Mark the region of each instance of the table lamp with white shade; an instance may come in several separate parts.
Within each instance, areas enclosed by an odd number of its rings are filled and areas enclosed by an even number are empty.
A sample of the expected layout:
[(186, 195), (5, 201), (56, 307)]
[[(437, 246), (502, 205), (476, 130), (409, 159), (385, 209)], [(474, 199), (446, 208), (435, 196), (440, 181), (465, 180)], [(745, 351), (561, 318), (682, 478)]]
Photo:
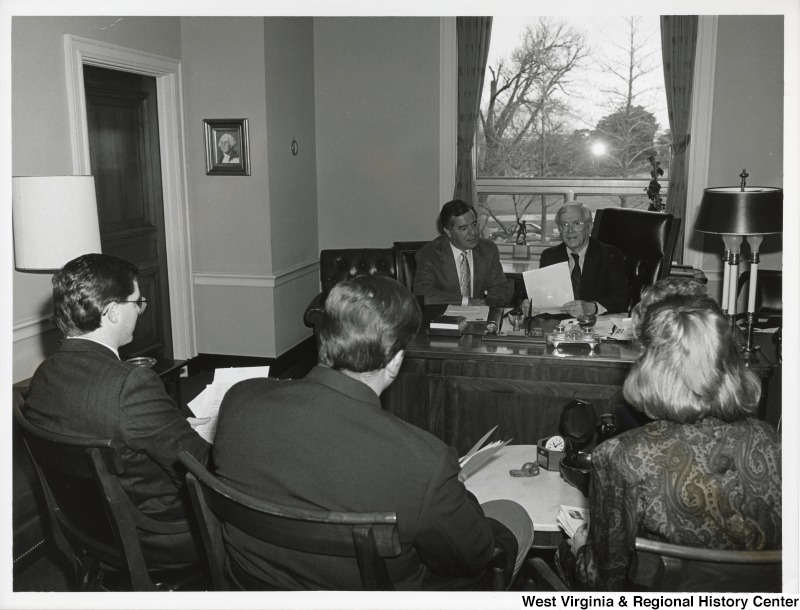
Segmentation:
[(735, 324), (738, 286), (738, 270), (740, 259), (740, 246), (745, 238), (750, 244), (750, 271), (747, 316), (747, 338), (746, 351), (751, 356), (753, 351), (752, 335), (755, 316), (755, 308), (759, 250), (764, 235), (782, 233), (782, 215), (783, 193), (782, 188), (768, 187), (748, 187), (746, 183), (747, 173), (744, 169), (740, 175), (741, 182), (739, 187), (717, 187), (705, 189), (695, 224), (695, 231), (721, 235), (725, 244), (725, 251), (723, 255), (723, 286), (721, 307), (731, 319), (731, 325)]
[(101, 246), (94, 176), (26, 176), (12, 178), (12, 203), (15, 267), (19, 271), (55, 271), (71, 260), (83, 254), (101, 252)]

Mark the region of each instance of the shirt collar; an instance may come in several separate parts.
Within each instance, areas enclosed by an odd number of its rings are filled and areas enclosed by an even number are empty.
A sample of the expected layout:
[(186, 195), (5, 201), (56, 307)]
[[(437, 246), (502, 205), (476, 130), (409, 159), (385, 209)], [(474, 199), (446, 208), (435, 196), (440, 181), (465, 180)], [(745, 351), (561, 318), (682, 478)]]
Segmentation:
[(472, 260), (472, 249), (462, 250), (456, 247), (448, 239), (448, 244), (449, 244), (453, 253), (455, 259), (458, 264), (462, 253), (466, 253), (467, 259), (471, 266)]
[(120, 358), (118, 350), (103, 342), (96, 339), (85, 336), (70, 336), (65, 338), (68, 340), (77, 339), (91, 341), (95, 343), (103, 346), (112, 351), (116, 355), (119, 360)]

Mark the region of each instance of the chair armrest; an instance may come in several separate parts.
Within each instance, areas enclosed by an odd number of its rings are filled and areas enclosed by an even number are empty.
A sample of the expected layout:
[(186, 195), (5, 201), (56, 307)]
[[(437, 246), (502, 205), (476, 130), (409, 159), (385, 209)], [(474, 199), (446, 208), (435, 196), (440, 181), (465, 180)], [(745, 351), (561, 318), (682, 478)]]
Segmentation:
[(497, 591), (504, 591), (511, 585), (510, 580), (513, 574), (513, 563), (509, 564), (509, 559), (504, 549), (495, 546), (492, 558), (490, 562), (491, 582), (492, 590)]
[(321, 321), (324, 308), (325, 301), (327, 294), (321, 292), (314, 297), (305, 310), (303, 319), (305, 326), (313, 328)]
[(526, 560), (525, 564), (528, 571), (534, 580), (538, 590), (569, 591), (564, 583), (543, 559), (539, 557), (534, 557)]

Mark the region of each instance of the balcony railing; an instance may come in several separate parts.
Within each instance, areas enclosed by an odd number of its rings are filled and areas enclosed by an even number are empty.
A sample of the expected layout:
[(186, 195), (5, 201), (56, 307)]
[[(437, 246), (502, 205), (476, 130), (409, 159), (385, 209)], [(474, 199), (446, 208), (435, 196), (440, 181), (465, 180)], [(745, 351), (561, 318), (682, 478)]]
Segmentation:
[[(517, 240), (519, 226), (518, 221), (525, 220), (526, 240), (529, 245), (548, 245), (560, 242), (554, 219), (556, 211), (567, 201), (576, 200), (586, 204), (592, 211), (609, 206), (648, 209), (650, 202), (646, 193), (650, 178), (599, 179), (595, 178), (569, 178), (551, 179), (529, 178), (479, 178), (476, 182), (478, 197), (477, 209), (484, 237), (494, 240), (501, 247), (501, 251), (509, 250)], [(660, 196), (665, 200), (668, 187), (667, 180), (660, 180), (661, 186)]]

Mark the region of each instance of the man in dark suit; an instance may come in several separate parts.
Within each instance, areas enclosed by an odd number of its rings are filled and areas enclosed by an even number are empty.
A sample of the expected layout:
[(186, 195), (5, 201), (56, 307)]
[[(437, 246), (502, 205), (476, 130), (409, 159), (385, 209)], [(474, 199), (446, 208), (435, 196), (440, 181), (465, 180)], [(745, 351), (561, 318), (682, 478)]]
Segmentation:
[(540, 260), (540, 268), (568, 261), (575, 300), (562, 304), (562, 311), (574, 317), (585, 314), (595, 314), (627, 312), (630, 304), (630, 288), (627, 282), (622, 252), (616, 247), (599, 242), (591, 237), (592, 227), (592, 215), (588, 207), (581, 203), (571, 202), (561, 207), (556, 214), (556, 222), (563, 244), (543, 250)]
[[(410, 291), (397, 281), (377, 276), (360, 276), (337, 284), (328, 295), (319, 335), (319, 365), (303, 379), (294, 381), (256, 380), (241, 381), (227, 392), (220, 410), (213, 452), (217, 475), (236, 488), (265, 500), (294, 507), (352, 512), (396, 512), (402, 551), (398, 557), (387, 560), (390, 576), (397, 590), (468, 589), (480, 586), (496, 545), (506, 550), (511, 562), (519, 566), (532, 541), (532, 524), (525, 510), (513, 501), (501, 500), (481, 506), (459, 479), (458, 454), (430, 434), (382, 410), (379, 396), (398, 376), (407, 342), (417, 332), (421, 318), (419, 306)], [(268, 585), (283, 589), (361, 589), (361, 582), (355, 560), (304, 554), (268, 545), (230, 526), (224, 529), (233, 574), (248, 589)]]
[[(138, 317), (145, 310), (147, 303), (138, 286), (138, 269), (128, 261), (104, 254), (87, 254), (70, 261), (53, 276), (53, 300), (55, 322), (65, 337), (59, 350), (40, 365), (32, 378), (26, 397), (24, 414), (31, 423), (49, 431), (76, 437), (111, 438), (117, 444), (126, 472), (120, 476), (121, 485), (142, 512), (157, 520), (176, 522), (185, 521), (188, 507), (182, 493), (182, 476), (176, 469), (178, 452), (187, 450), (204, 462), (211, 446), (194, 431), (153, 371), (120, 360), (118, 349), (131, 341)], [(187, 522), (184, 533), (141, 537), (145, 557), (151, 567), (171, 567), (198, 561), (198, 546)]]
[(417, 266), (413, 286), (413, 293), (424, 296), (425, 304), (483, 305), (504, 306), (512, 296), (512, 286), (504, 275), (497, 246), (489, 240), (481, 237), (474, 209), (462, 200), (452, 200), (442, 207), (439, 220), (444, 234), (427, 244), (416, 255)]

